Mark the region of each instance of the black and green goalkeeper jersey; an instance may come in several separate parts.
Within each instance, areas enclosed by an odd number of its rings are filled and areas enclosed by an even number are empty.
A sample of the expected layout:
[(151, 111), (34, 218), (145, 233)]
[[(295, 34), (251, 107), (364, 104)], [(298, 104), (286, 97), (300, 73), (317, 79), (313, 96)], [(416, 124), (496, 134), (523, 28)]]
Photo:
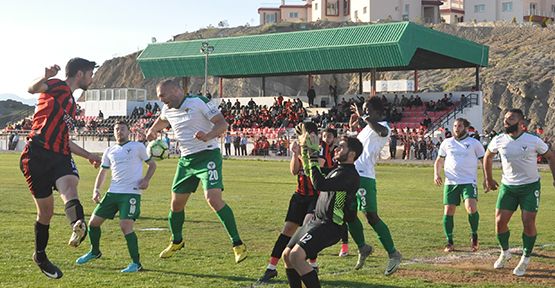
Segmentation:
[(356, 193), (359, 187), (360, 181), (359, 175), (355, 168), (354, 164), (340, 164), (325, 177), (321, 173), (318, 167), (312, 167), (312, 180), (314, 188), (320, 192), (315, 209), (315, 217), (324, 222), (332, 222), (338, 225), (343, 225), (344, 221), (350, 222), (356, 214), (356, 209), (353, 209), (356, 199)]

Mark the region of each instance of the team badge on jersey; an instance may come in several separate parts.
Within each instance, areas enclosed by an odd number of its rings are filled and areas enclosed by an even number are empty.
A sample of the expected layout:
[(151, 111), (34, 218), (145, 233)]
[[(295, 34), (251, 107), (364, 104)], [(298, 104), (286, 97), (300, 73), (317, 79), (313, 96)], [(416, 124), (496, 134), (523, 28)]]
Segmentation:
[(210, 170), (212, 170), (216, 168), (216, 164), (212, 161), (211, 161), (207, 164), (207, 168)]

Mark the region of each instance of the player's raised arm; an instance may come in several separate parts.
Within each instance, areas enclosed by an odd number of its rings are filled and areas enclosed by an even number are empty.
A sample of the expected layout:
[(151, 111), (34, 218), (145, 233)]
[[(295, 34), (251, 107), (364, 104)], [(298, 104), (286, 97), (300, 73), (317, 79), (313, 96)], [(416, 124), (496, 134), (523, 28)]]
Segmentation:
[(167, 120), (163, 119), (159, 116), (155, 121), (153, 124), (147, 131), (146, 137), (148, 141), (151, 141), (156, 139), (157, 137), (157, 133), (161, 131), (169, 125), (169, 123)]
[(57, 65), (51, 65), (53, 66), (47, 67), (45, 69), (44, 77), (38, 78), (32, 83), (28, 89), (28, 93), (33, 94), (38, 93), (42, 93), (47, 91), (48, 87), (47, 83), (46, 83), (49, 78), (53, 77), (60, 71), (60, 67)]
[(300, 148), (299, 144), (295, 141), (296, 142), (292, 142), (290, 150), (292, 154), (290, 162), (290, 171), (292, 175), (298, 175), (300, 170), (302, 166), (301, 162), (299, 158), (300, 154)]

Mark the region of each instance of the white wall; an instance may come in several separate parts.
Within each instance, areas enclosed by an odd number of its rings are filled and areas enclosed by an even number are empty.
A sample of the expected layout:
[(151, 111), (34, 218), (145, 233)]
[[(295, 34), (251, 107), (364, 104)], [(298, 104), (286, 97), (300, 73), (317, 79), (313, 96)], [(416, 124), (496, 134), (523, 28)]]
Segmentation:
[[(496, 21), (496, 0), (465, 0), (465, 14), (464, 18), (465, 22), (470, 22), (475, 20), (479, 22), (490, 21)], [(480, 4), (485, 4), (485, 10), (480, 13), (474, 13), (475, 6)], [(515, 7), (515, 4), (512, 5)]]

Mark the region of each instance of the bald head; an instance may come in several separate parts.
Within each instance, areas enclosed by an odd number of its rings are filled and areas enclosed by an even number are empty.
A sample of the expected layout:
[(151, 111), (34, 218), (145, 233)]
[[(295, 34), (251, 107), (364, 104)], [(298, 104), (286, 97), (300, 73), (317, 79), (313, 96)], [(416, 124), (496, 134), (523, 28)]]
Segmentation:
[(157, 97), (165, 104), (170, 108), (177, 108), (182, 101), (185, 96), (183, 90), (177, 81), (173, 80), (162, 80), (157, 85)]

